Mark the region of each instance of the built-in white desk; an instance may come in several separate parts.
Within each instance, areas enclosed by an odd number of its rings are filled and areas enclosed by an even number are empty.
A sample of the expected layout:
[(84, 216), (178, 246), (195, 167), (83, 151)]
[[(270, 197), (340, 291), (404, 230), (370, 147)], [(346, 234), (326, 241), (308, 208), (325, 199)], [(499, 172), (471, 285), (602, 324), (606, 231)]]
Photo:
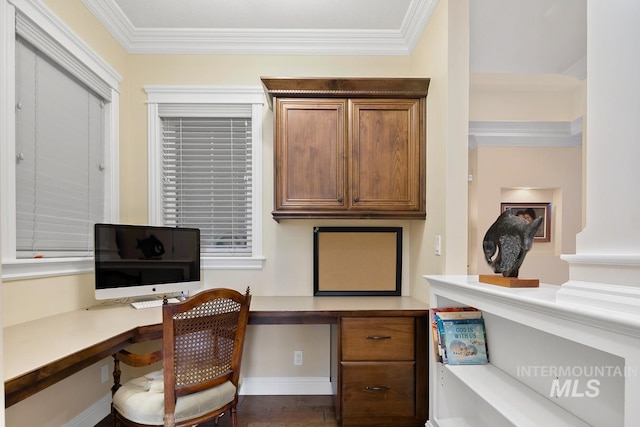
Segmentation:
[[(10, 406), (136, 342), (161, 338), (161, 307), (134, 310), (129, 304), (99, 305), (7, 327), (3, 330), (5, 398), (5, 407)], [(428, 305), (410, 297), (302, 297), (252, 296), (249, 324), (334, 324), (342, 317), (364, 316), (368, 317), (391, 316), (413, 316), (426, 319), (428, 315)]]

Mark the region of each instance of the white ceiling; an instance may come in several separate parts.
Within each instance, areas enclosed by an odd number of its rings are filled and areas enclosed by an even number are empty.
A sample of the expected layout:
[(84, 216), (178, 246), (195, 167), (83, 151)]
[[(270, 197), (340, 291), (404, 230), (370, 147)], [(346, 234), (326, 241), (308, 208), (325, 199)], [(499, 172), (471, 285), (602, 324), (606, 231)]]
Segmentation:
[[(88, 8), (129, 53), (296, 54), (313, 55), (407, 55), (411, 53), (439, 0), (172, 0), (82, 0)], [(586, 0), (470, 0), (470, 68), (473, 73), (567, 74), (582, 78), (586, 76)]]
[(581, 78), (586, 77), (587, 29), (586, 0), (470, 0), (470, 68), (473, 73), (494, 73), (565, 74)]

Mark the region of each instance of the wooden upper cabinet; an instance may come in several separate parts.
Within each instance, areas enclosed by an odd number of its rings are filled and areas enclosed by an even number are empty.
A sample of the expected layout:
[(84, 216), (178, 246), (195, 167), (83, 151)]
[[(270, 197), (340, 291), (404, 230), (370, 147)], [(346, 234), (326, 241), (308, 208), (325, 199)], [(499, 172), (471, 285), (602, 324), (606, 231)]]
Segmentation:
[(270, 104), (274, 112), (274, 219), (301, 218), (425, 218), (426, 101), (429, 79), (397, 78), (366, 79), (360, 78), (337, 79), (315, 78), (261, 78)]

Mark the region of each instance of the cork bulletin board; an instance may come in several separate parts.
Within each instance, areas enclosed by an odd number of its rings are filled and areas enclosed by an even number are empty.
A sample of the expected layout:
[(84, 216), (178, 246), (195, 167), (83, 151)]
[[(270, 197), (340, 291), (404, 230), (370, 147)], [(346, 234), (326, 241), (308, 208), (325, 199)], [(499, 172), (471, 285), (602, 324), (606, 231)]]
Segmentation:
[(402, 227), (314, 227), (314, 296), (325, 296), (366, 295), (373, 296), (401, 296), (402, 236)]

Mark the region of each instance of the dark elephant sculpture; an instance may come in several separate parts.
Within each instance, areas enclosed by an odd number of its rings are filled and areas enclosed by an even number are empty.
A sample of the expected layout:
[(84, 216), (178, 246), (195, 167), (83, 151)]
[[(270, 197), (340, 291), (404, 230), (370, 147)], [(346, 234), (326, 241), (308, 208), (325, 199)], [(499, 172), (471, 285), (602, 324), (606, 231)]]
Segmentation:
[(500, 273), (505, 277), (512, 277), (517, 278), (526, 254), (532, 247), (535, 234), (542, 223), (543, 217), (538, 217), (530, 222), (513, 214), (510, 210), (505, 210), (490, 227), (485, 234), (483, 241), (483, 249), (486, 261), (492, 268), (495, 273)]

